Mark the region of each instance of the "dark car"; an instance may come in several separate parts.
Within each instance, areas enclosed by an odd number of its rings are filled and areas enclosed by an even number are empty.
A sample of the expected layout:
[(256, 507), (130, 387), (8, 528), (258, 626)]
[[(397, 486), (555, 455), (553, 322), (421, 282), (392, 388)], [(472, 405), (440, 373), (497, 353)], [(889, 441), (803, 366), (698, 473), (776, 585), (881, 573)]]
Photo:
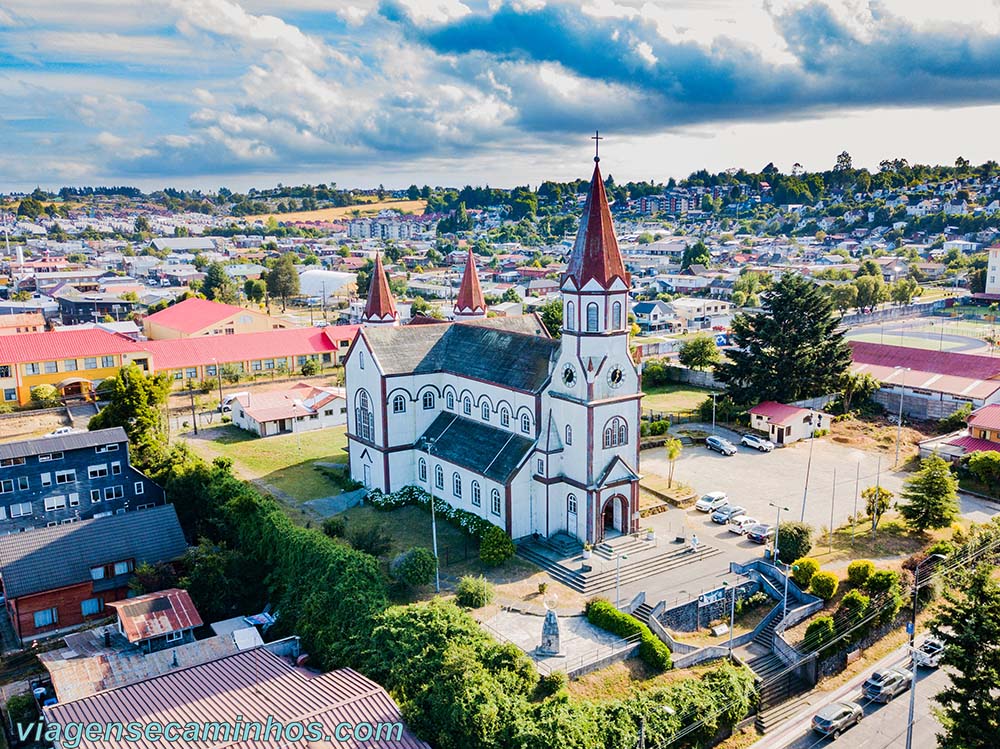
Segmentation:
[(714, 511), (711, 516), (712, 521), (719, 524), (726, 524), (738, 517), (746, 514), (746, 508), (741, 506), (731, 505), (726, 505)]
[(708, 436), (705, 442), (707, 448), (726, 456), (731, 456), (736, 454), (737, 450), (736, 446), (731, 442), (723, 438), (715, 436)]
[(889, 702), (896, 696), (910, 688), (913, 675), (909, 670), (901, 668), (876, 670), (863, 685), (863, 692), (866, 698), (880, 702)]
[(844, 730), (859, 723), (863, 716), (863, 711), (860, 705), (853, 702), (836, 702), (822, 708), (812, 719), (812, 730), (825, 736), (839, 737)]
[(762, 545), (770, 542), (774, 537), (774, 527), (767, 524), (758, 524), (748, 529), (746, 533), (746, 538), (751, 541)]

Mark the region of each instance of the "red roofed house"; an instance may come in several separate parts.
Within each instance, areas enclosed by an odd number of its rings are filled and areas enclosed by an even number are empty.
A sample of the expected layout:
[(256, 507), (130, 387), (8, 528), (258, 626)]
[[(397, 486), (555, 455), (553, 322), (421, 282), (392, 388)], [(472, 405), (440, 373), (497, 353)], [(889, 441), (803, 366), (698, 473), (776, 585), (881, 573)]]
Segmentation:
[(1000, 404), (990, 404), (973, 411), (967, 419), (967, 428), (959, 432), (950, 434), (945, 437), (932, 438), (921, 443), (921, 458), (934, 452), (948, 459), (955, 460), (974, 452), (1000, 452)]
[(289, 327), (287, 323), (279, 321), (261, 312), (245, 308), (192, 297), (168, 307), (145, 318), (142, 323), (146, 337), (152, 340), (162, 340), (206, 336), (261, 332)]
[(117, 612), (118, 617), (117, 624), (119, 632), (133, 645), (148, 653), (194, 641), (193, 630), (203, 624), (187, 590), (173, 588), (106, 604)]
[(814, 430), (819, 430), (830, 424), (830, 417), (826, 414), (812, 409), (778, 403), (773, 401), (765, 401), (750, 409), (751, 428), (767, 434), (769, 439), (777, 445), (784, 445), (810, 437)]
[(277, 392), (246, 392), (235, 397), (231, 411), (233, 423), (240, 428), (254, 433), (261, 437), (293, 432), (310, 431), (345, 424), (347, 417), (346, 393), (343, 388), (316, 387), (305, 382), (299, 382), (288, 390)]

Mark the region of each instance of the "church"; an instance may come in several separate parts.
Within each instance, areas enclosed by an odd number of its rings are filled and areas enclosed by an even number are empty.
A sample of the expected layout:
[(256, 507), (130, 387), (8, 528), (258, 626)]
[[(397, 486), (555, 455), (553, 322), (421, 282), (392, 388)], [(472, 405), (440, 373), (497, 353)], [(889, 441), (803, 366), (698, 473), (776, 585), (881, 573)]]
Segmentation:
[(564, 321), (560, 339), (552, 339), (537, 315), (489, 318), (471, 250), (450, 321), (401, 324), (380, 258), (376, 260), (362, 326), (345, 360), (348, 407), (348, 445), (351, 475), (367, 487), (390, 492), (415, 484), (460, 509), (475, 513), (505, 530), (514, 539), (536, 534), (546, 537), (562, 532), (594, 545), (613, 535), (636, 532), (639, 524), (639, 468), (640, 378), (629, 352), (629, 278), (617, 242), (597, 157), (577, 236), (560, 283)]

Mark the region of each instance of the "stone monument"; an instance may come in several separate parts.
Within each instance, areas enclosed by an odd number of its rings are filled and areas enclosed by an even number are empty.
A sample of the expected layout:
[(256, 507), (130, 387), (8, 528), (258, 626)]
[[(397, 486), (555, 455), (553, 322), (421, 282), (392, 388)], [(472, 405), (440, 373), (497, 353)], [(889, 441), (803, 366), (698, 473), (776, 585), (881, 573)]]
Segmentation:
[(556, 613), (554, 610), (546, 606), (546, 612), (542, 628), (541, 641), (537, 651), (540, 655), (556, 656), (560, 654), (560, 628)]

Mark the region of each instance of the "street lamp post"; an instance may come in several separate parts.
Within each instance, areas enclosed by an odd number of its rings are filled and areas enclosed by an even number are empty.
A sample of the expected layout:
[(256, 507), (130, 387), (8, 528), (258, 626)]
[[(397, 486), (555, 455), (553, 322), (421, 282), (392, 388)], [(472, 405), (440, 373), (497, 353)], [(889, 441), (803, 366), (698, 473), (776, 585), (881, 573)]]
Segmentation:
[(932, 559), (940, 560), (944, 558), (942, 554), (931, 554), (915, 566), (911, 618), (909, 637), (909, 646), (911, 657), (911, 682), (909, 708), (906, 739), (906, 749), (912, 749), (912, 732), (914, 720), (915, 704), (915, 693), (917, 685), (916, 676), (917, 665), (915, 661), (914, 652), (918, 592), (922, 584), (920, 578), (920, 567)]
[(622, 559), (628, 559), (628, 556), (624, 554), (618, 554), (616, 558), (616, 609), (620, 609), (620, 563)]
[(428, 456), (428, 467), (427, 482), (430, 499), (430, 504), (432, 524), (432, 540), (433, 552), (435, 559), (435, 589), (436, 593), (440, 593), (440, 582), (438, 550), (436, 528), (436, 523), (435, 500), (433, 488), (433, 476), (436, 475), (432, 463), (432, 450), (436, 442), (436, 438), (425, 438), (424, 444), (425, 450)]
[[(732, 659), (733, 651), (733, 634), (735, 618), (735, 603), (737, 591), (737, 586), (732, 588), (729, 634), (729, 643), (728, 648), (729, 654), (729, 658)], [(727, 588), (730, 586), (728, 581), (723, 581), (723, 585)]]
[(786, 628), (785, 620), (787, 616), (788, 596), (789, 580), (791, 572), (798, 569), (797, 565), (785, 564), (785, 577), (783, 601), (783, 608), (782, 619), (780, 623), (781, 631), (784, 632)]
[(898, 466), (899, 460), (901, 437), (901, 433), (903, 410), (905, 387), (906, 373), (910, 371), (910, 368), (897, 366), (893, 368), (903, 370), (902, 380), (900, 386), (901, 387), (898, 414), (895, 456), (894, 466)]
[(773, 503), (769, 503), (769, 506), (777, 509), (777, 516), (772, 551), (772, 557), (776, 562), (778, 558), (777, 551), (777, 546), (778, 536), (780, 529), (780, 516), (782, 511), (788, 512), (789, 508)]
[(716, 403), (717, 393), (713, 392), (711, 396), (713, 405), (712, 408), (712, 434), (716, 436)]

